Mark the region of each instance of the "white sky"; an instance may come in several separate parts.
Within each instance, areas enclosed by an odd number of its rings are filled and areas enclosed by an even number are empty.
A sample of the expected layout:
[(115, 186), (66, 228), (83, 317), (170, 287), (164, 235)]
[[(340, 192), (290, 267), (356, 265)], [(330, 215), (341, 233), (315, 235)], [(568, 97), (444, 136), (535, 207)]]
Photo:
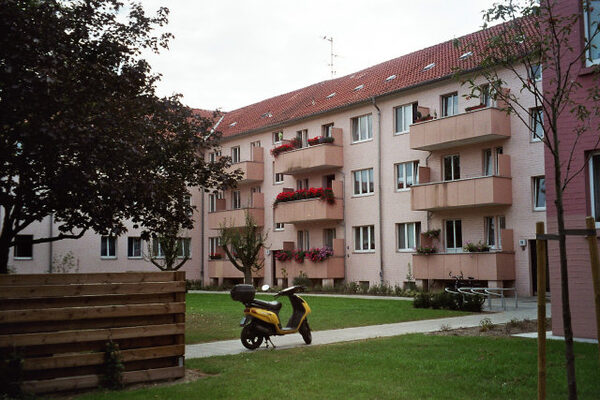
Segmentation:
[(432, 0), (424, 1), (388, 0), (320, 0), (143, 0), (144, 8), (153, 12), (162, 5), (170, 9), (169, 23), (166, 30), (176, 35), (167, 51), (147, 57), (155, 71), (163, 74), (162, 82), (157, 86), (159, 95), (181, 93), (185, 104), (197, 108), (232, 110), (330, 78), (330, 43), (322, 37), (334, 37), (334, 67), (339, 77), (376, 64), (480, 29), (482, 22), (482, 10), (491, 6), (494, 0)]

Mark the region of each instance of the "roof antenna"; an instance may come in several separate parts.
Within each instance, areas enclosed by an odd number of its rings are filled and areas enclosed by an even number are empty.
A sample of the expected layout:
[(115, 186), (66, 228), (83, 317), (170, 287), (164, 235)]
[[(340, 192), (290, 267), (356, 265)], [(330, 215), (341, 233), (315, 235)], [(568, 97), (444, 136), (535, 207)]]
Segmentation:
[(323, 39), (329, 41), (330, 43), (330, 62), (328, 65), (331, 69), (331, 79), (333, 79), (336, 72), (334, 69), (334, 65), (333, 61), (334, 57), (335, 57), (339, 56), (333, 52), (333, 37), (331, 37), (323, 36)]

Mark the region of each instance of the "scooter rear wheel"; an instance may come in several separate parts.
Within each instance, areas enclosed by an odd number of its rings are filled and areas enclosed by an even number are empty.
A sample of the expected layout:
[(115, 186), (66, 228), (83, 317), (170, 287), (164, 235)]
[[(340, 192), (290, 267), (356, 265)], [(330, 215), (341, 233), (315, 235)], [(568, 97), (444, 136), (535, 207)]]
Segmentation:
[(311, 344), (312, 340), (312, 336), (310, 328), (307, 319), (306, 321), (305, 319), (300, 327), (299, 332), (302, 336), (306, 344)]
[(244, 347), (250, 350), (253, 350), (257, 348), (262, 344), (263, 340), (263, 336), (256, 331), (252, 325), (247, 325), (242, 329), (241, 336), (241, 341)]

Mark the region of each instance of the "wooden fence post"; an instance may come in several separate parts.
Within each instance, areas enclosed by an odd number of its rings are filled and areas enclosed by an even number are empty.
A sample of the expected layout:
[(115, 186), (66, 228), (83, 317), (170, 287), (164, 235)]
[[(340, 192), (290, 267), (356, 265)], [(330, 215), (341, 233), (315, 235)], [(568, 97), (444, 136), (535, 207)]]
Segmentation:
[[(546, 400), (546, 297), (546, 252), (547, 240), (536, 239), (537, 273), (537, 291), (538, 301), (537, 314), (538, 320), (538, 400)], [(536, 222), (536, 234), (545, 234), (544, 222)]]
[[(588, 241), (590, 256), (595, 304), (595, 310), (597, 334), (598, 338), (600, 339), (600, 261), (598, 251), (598, 244), (596, 234), (586, 236)], [(589, 215), (586, 219), (586, 228), (595, 232), (595, 219)], [(600, 361), (600, 340), (599, 342), (598, 346), (599, 356)]]

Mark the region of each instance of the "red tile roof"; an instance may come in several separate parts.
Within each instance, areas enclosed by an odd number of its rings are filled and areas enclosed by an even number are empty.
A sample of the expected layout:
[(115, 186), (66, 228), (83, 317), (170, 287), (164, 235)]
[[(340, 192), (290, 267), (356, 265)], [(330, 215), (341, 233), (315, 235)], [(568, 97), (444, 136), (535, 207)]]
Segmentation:
[[(337, 109), (370, 101), (374, 97), (379, 97), (437, 80), (449, 78), (457, 67), (464, 71), (477, 68), (480, 60), (475, 52), (472, 56), (462, 59), (458, 58), (465, 53), (463, 46), (456, 46), (453, 39), (391, 60), (336, 79), (321, 82), (238, 109), (226, 113), (218, 128), (225, 138), (278, 127), (291, 122)], [(484, 46), (490, 36), (498, 32), (505, 25), (503, 24), (458, 38), (461, 44), (474, 43), (475, 48)], [(436, 64), (424, 72), (424, 68), (431, 63)], [(396, 75), (395, 79), (385, 80), (392, 75)], [(363, 84), (361, 89), (353, 90)], [(327, 96), (336, 93), (331, 97)]]

